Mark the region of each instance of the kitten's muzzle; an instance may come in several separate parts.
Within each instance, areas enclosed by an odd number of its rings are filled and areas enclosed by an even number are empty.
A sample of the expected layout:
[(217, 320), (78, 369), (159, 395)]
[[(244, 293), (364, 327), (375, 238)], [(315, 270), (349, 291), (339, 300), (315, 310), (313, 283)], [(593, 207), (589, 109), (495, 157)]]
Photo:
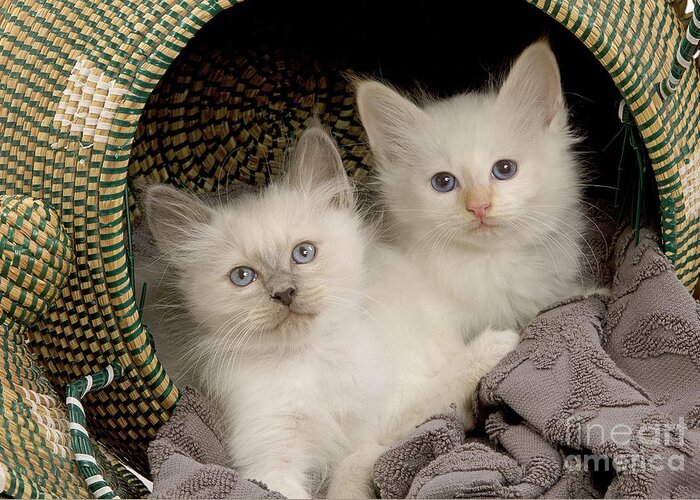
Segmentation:
[(286, 306), (289, 306), (293, 301), (296, 290), (290, 287), (280, 292), (275, 292), (270, 296), (274, 299), (279, 301)]
[(488, 212), (491, 205), (489, 201), (471, 201), (466, 204), (466, 209), (474, 215), (479, 221), (483, 222), (486, 217)]

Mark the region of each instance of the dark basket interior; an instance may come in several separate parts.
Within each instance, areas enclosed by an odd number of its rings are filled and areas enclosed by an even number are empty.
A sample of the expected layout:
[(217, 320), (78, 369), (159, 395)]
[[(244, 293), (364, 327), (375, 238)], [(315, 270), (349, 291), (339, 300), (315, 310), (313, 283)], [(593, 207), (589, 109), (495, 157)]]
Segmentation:
[[(332, 129), (350, 174), (361, 181), (372, 166), (364, 133), (355, 114), (353, 95), (345, 77), (350, 74), (379, 77), (407, 90), (421, 89), (435, 96), (448, 96), (459, 91), (478, 89), (498, 78), (525, 46), (544, 35), (549, 38), (560, 63), (564, 87), (574, 126), (586, 136), (579, 149), (590, 174), (589, 198), (612, 198), (619, 181), (619, 215), (630, 214), (637, 187), (637, 165), (631, 153), (623, 155), (621, 183), (617, 177), (623, 143), (621, 138), (606, 146), (621, 128), (618, 112), (619, 94), (607, 72), (592, 55), (570, 32), (524, 0), (484, 2), (405, 0), (330, 2), (319, 0), (250, 0), (220, 13), (198, 33), (172, 65), (152, 95), (139, 124), (130, 167), (130, 187), (136, 191), (147, 182), (168, 182), (195, 192), (219, 190), (236, 181), (260, 186), (278, 175), (286, 149), (315, 113)], [(656, 214), (656, 193), (646, 192), (645, 212)], [(138, 205), (132, 196), (132, 212), (138, 216)]]

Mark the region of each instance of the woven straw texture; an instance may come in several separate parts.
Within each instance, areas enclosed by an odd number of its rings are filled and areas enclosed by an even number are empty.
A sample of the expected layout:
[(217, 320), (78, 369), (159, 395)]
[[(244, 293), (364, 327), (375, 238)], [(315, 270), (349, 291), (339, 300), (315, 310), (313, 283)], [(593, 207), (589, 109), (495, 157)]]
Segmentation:
[[(58, 214), (40, 201), (24, 195), (1, 195), (0, 200), (0, 250), (3, 256), (3, 264), (0, 268), (0, 286), (4, 287), (0, 300), (0, 329), (3, 355), (0, 361), (0, 399), (2, 403), (2, 425), (4, 432), (0, 433), (0, 491), (11, 497), (85, 497), (88, 493), (74, 460), (75, 456), (70, 446), (70, 424), (63, 404), (26, 345), (27, 326), (46, 312), (74, 269), (73, 245), (65, 230), (60, 224)], [(119, 492), (126, 496), (141, 495), (146, 492), (127, 477), (123, 468), (96, 453), (95, 467), (101, 476), (110, 478)]]
[[(2, 384), (4, 408), (0, 417), (9, 440), (23, 446), (3, 449), (24, 450), (37, 428), (34, 421), (20, 419), (11, 407), (13, 383), (32, 389), (65, 435), (66, 408), (55, 403), (55, 394), (25, 350), (25, 337), (52, 383), (62, 386), (117, 362), (124, 370), (121, 380), (100, 391), (88, 393), (82, 401), (90, 433), (140, 469), (146, 471), (144, 449), (177, 401), (178, 392), (161, 366), (140, 320), (131, 281), (125, 231), (129, 218), (128, 177), (137, 188), (146, 180), (167, 180), (194, 190), (214, 190), (230, 177), (259, 184), (276, 175), (286, 143), (312, 112), (320, 112), (326, 123), (331, 123), (353, 174), (360, 177), (368, 165), (362, 151), (352, 148), (362, 137), (350, 98), (338, 79), (323, 77), (326, 69), (316, 67), (291, 54), (280, 70), (303, 63), (306, 73), (300, 93), (277, 94), (263, 64), (256, 72), (249, 69), (256, 55), (246, 52), (224, 58), (222, 51), (201, 52), (201, 70), (211, 85), (226, 87), (226, 101), (212, 104), (208, 88), (193, 87), (182, 102), (161, 100), (160, 105), (182, 115), (179, 128), (160, 135), (158, 105), (144, 111), (151, 95), (184, 46), (215, 14), (236, 4), (234, 0), (89, 1), (85, 0), (0, 0), (0, 175), (0, 195), (29, 195), (54, 207), (71, 243), (49, 248), (55, 259), (50, 277), (20, 258), (26, 274), (1, 280), (4, 369)], [(674, 94), (663, 103), (657, 86), (668, 75), (684, 31), (671, 3), (664, 0), (528, 0), (574, 33), (608, 70), (631, 110), (647, 147), (658, 185), (664, 247), (683, 283), (692, 288), (698, 277), (697, 223), (700, 200), (699, 83), (696, 69), (684, 73)], [(85, 496), (86, 489), (76, 478), (76, 467), (53, 449), (68, 442), (63, 434), (59, 443), (36, 441), (36, 454), (0, 454), (0, 488), (9, 495), (40, 491), (48, 495)], [(2, 272), (10, 267), (24, 251), (3, 246)], [(153, 99), (183, 94), (165, 82)], [(184, 62), (179, 85), (192, 85), (192, 70)], [(199, 128), (191, 110), (203, 110), (210, 128)], [(238, 97), (244, 97), (265, 113), (237, 108)], [(40, 483), (52, 466), (63, 482)], [(29, 295), (11, 293), (9, 281), (20, 283)], [(220, 71), (223, 64), (230, 69), (247, 68), (236, 78)], [(55, 293), (56, 303), (45, 313), (39, 305)], [(55, 292), (44, 289), (32, 277), (53, 283)], [(42, 232), (41, 221), (28, 216), (28, 224)], [(32, 248), (28, 241), (18, 243), (22, 249)], [(74, 262), (70, 269), (58, 261)], [(43, 242), (38, 234), (31, 241)]]
[[(304, 54), (289, 50), (272, 50), (262, 47), (252, 50), (241, 50), (232, 44), (204, 40), (190, 49), (174, 62), (149, 99), (148, 106), (141, 117), (135, 138), (129, 170), (129, 179), (133, 188), (138, 189), (148, 182), (168, 182), (193, 192), (209, 192), (225, 189), (231, 181), (263, 186), (279, 174), (286, 151), (307, 122), (316, 114), (331, 129), (340, 147), (346, 169), (357, 180), (365, 175), (370, 167), (364, 132), (355, 113), (354, 98), (339, 67), (328, 67)], [(133, 215), (139, 216), (138, 207), (132, 198)]]
[(0, 368), (5, 375), (1, 377), (0, 396), (2, 403), (2, 425), (4, 432), (0, 434), (0, 487), (7, 495), (35, 497), (42, 494), (81, 496), (86, 494), (86, 489), (82, 487), (69, 445), (68, 424), (58, 396), (35, 362), (25, 343), (26, 326), (46, 311), (73, 269), (73, 255), (71, 242), (61, 227), (56, 213), (48, 210), (43, 203), (24, 196), (0, 196), (0, 247), (4, 259), (0, 274), (0, 286), (3, 290), (0, 300), (0, 329), (3, 353)]
[(697, 282), (700, 252), (698, 245), (698, 218), (700, 214), (700, 136), (698, 105), (700, 97), (699, 73), (694, 66), (679, 81), (679, 90), (663, 102), (657, 90), (659, 85), (670, 73), (678, 46), (684, 37), (684, 30), (674, 12), (672, 4), (660, 1), (636, 2), (583, 1), (559, 2), (548, 0), (533, 0), (532, 3), (565, 26), (584, 43), (609, 72), (632, 112), (644, 142), (653, 167), (660, 199), (662, 234), (665, 252), (675, 267), (677, 276), (691, 291)]

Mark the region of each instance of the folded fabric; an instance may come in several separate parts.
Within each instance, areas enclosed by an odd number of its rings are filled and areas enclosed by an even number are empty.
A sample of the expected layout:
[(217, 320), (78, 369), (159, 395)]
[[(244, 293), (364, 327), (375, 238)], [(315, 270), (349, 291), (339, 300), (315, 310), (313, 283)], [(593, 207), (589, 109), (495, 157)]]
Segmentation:
[[(618, 236), (610, 254), (613, 294), (574, 298), (545, 310), (524, 330), (521, 345), (484, 378), (474, 399), (484, 438), (468, 438), (453, 412), (434, 416), (383, 454), (375, 465), (374, 476), (377, 493), (383, 498), (434, 498), (497, 497), (503, 498), (700, 497), (700, 308), (676, 278), (652, 231), (641, 231), (638, 245), (629, 229)], [(217, 415), (197, 393), (186, 390), (169, 423), (163, 427), (148, 451), (154, 478), (154, 497), (222, 497), (279, 498), (260, 484), (240, 477), (230, 468)]]
[(151, 442), (148, 451), (148, 456), (154, 481), (154, 488), (150, 498), (283, 498), (280, 494), (270, 491), (262, 484), (242, 478), (230, 467), (230, 460), (224, 445), (224, 438), (220, 424), (221, 419), (212, 405), (193, 389), (185, 388), (170, 421), (161, 428), (155, 440)]
[[(700, 497), (700, 318), (698, 305), (675, 277), (670, 263), (660, 250), (654, 234), (643, 230), (637, 246), (629, 230), (618, 237), (611, 258), (614, 274), (611, 297), (599, 296), (575, 299), (544, 311), (525, 329), (520, 346), (482, 380), (477, 403), (491, 447), (475, 442), (452, 441), (452, 449), (436, 454), (433, 437), (445, 432), (445, 416), (434, 418), (381, 457), (375, 468), (375, 481), (382, 497), (438, 498), (459, 497), (537, 497), (576, 498), (619, 497), (660, 498)], [(421, 468), (405, 468), (404, 464), (419, 463), (430, 462)]]

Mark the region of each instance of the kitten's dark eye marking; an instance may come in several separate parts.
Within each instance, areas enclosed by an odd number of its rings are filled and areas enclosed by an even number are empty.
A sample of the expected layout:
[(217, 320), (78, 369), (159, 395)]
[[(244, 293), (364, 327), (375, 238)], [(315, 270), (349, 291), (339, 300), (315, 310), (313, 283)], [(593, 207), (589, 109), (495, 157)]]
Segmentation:
[(252, 269), (247, 267), (241, 266), (242, 267), (237, 267), (232, 270), (229, 276), (231, 282), (237, 286), (243, 287), (248, 285), (255, 281), (257, 277), (256, 272)]
[(305, 264), (310, 262), (315, 259), (316, 252), (316, 248), (314, 244), (310, 242), (301, 242), (293, 249), (292, 256), (293, 261), (298, 264)]
[(504, 159), (505, 160), (500, 160), (495, 163), (492, 168), (492, 176), (499, 180), (507, 180), (513, 177), (517, 171), (517, 164), (514, 160)]
[(439, 172), (432, 177), (431, 182), (433, 189), (439, 192), (449, 192), (455, 189), (457, 185), (457, 181), (454, 175), (448, 172)]

